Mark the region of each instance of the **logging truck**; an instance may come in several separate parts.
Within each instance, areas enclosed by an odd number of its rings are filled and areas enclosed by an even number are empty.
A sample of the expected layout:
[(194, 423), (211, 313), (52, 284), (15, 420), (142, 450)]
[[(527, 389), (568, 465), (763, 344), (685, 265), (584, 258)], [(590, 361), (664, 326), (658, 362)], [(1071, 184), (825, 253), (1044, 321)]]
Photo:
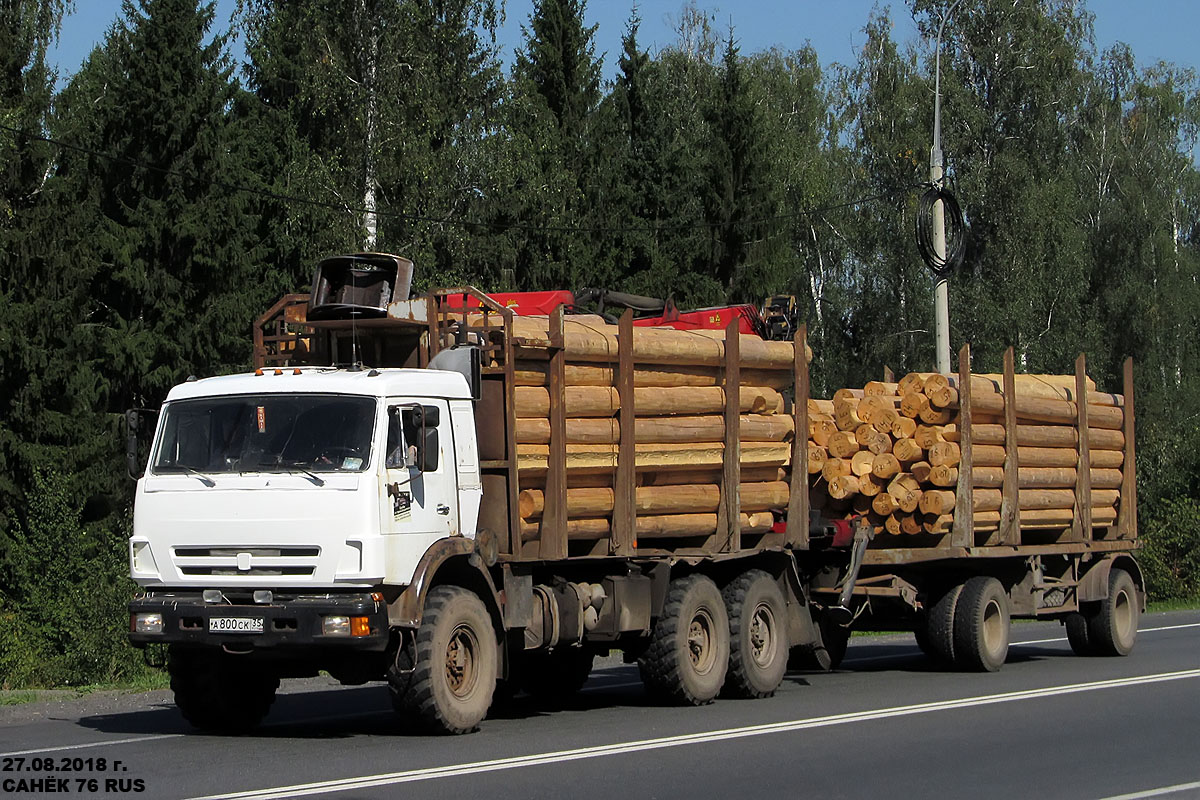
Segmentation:
[(174, 698), (186, 719), (199, 728), (234, 731), (253, 726), (268, 712), (281, 679), (328, 673), (345, 684), (385, 681), (397, 712), (432, 731), (461, 734), (477, 728), (494, 703), (522, 691), (559, 703), (583, 686), (597, 656), (622, 651), (654, 696), (684, 705), (772, 695), (790, 668), (835, 669), (853, 629), (913, 630), (922, 649), (951, 668), (994, 671), (1006, 660), (1011, 617), (1061, 619), (1077, 653), (1121, 655), (1131, 650), (1146, 592), (1138, 563), (1131, 365), (1121, 395), (1097, 393), (1081, 357), (1074, 376), (1015, 376), (1010, 358), (1002, 375), (972, 376), (966, 347), (956, 376), (914, 374), (836, 393), (832, 400), (810, 398), (806, 331), (776, 313), (738, 307), (636, 319), (571, 313), (569, 293), (496, 297), (463, 286), (410, 297), (411, 262), (392, 255), (360, 254), (322, 261), (309, 294), (286, 296), (255, 323), (253, 373), (188, 380), (171, 390), (153, 425), (144, 412), (127, 413), (129, 468), (138, 479), (129, 557), (138, 592), (130, 606), (130, 639), (136, 646), (165, 645)]

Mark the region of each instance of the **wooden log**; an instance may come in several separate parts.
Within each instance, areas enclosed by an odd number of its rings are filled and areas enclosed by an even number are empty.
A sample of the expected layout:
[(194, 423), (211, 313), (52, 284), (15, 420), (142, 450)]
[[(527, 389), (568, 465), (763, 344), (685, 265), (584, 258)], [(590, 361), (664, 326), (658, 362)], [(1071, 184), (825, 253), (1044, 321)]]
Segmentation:
[(896, 410), (892, 409), (884, 409), (873, 415), (871, 423), (876, 430), (885, 435), (890, 435), (894, 426), (898, 424), (900, 416)]
[[(718, 484), (677, 484), (664, 486), (640, 486), (635, 491), (635, 510), (639, 514), (716, 513), (719, 504), (720, 488)], [(786, 508), (789, 497), (789, 486), (786, 481), (766, 483), (743, 483), (738, 486), (742, 509), (747, 512), (778, 510)], [(567, 514), (573, 517), (592, 517), (609, 515), (614, 509), (615, 494), (612, 488), (583, 488), (567, 490)], [(519, 513), (522, 519), (541, 518), (544, 508), (544, 491), (536, 489), (525, 489), (519, 495)]]
[(860, 494), (869, 497), (874, 497), (880, 494), (886, 488), (883, 480), (875, 477), (873, 474), (868, 474), (860, 477), (859, 488)]
[(895, 382), (873, 381), (869, 381), (863, 386), (864, 396), (893, 396), (898, 395), (898, 388), (899, 384)]
[(921, 485), (929, 482), (929, 476), (934, 468), (926, 461), (916, 461), (909, 466), (908, 470)]
[[(1042, 447), (1077, 447), (1078, 437), (1075, 428), (1065, 425), (1018, 425), (1016, 431), (1017, 442), (1019, 446)], [(1125, 437), (1120, 430), (1101, 430), (1093, 427), (1088, 429), (1088, 441), (1091, 449), (1121, 450), (1124, 446)], [(1005, 441), (1004, 425), (996, 424), (977, 424), (972, 426), (972, 440), (974, 444), (991, 445), (1003, 445)], [(948, 441), (958, 442), (961, 434), (956, 423), (942, 428), (942, 436)]]
[(808, 445), (807, 472), (810, 474), (817, 474), (821, 472), (824, 463), (828, 456), (826, 448), (811, 442)]
[[(1018, 471), (1018, 488), (1072, 488), (1076, 486), (1077, 469), (1068, 467), (1022, 467)], [(974, 467), (971, 474), (972, 485), (977, 488), (1000, 488), (1003, 484), (1004, 468), (995, 466)], [(1122, 474), (1119, 469), (1090, 469), (1092, 487), (1097, 488), (1117, 488), (1121, 486)]]
[(872, 473), (873, 462), (876, 457), (873, 453), (868, 450), (861, 450), (851, 456), (851, 473), (856, 476), (863, 476)]
[[(696, 444), (680, 443), (648, 444), (637, 445), (637, 470), (666, 470), (671, 469), (692, 470), (700, 468), (720, 466), (723, 462), (723, 443), (717, 442)], [(593, 472), (616, 470), (618, 446), (614, 444), (590, 445), (585, 444), (573, 445), (568, 444), (566, 470), (589, 471)], [(744, 466), (785, 466), (790, 462), (791, 446), (786, 443), (742, 442), (740, 463)], [(523, 472), (544, 472), (547, 466), (548, 447), (543, 444), (518, 445), (518, 469)]]
[[(833, 398), (835, 405), (841, 402), (848, 402), (860, 400), (865, 396), (864, 390), (848, 388), (842, 388), (835, 391)], [(855, 406), (857, 409), (857, 402)]]
[(887, 533), (896, 536), (904, 535), (901, 528), (899, 513), (904, 512), (897, 512), (888, 516), (884, 521), (884, 528)]
[[(643, 364), (634, 369), (634, 387), (718, 387), (722, 381), (718, 370), (702, 366), (672, 366)], [(610, 387), (616, 384), (615, 367), (595, 364), (569, 364), (565, 365), (565, 381), (568, 386), (595, 386)], [(516, 386), (546, 386), (548, 381), (548, 364), (543, 351), (535, 351), (529, 354), (533, 357), (516, 360), (514, 374)], [(791, 371), (742, 369), (740, 385), (770, 387), (777, 390), (790, 388), (792, 383)]]
[[(1022, 395), (1019, 389), (1015, 402), (1019, 422), (1024, 422), (1073, 424), (1077, 418), (1076, 404), (1070, 401), (1030, 397)], [(1090, 427), (1109, 430), (1118, 430), (1123, 427), (1124, 413), (1121, 407), (1089, 406), (1088, 422)], [(972, 409), (985, 414), (1003, 414), (1005, 401), (1003, 395), (992, 393), (972, 394)], [(958, 399), (956, 394), (954, 400), (943, 409), (946, 413), (958, 407)]]
[[(1072, 524), (1075, 514), (1074, 509), (1043, 509), (1023, 511), (1021, 517), (1021, 529), (1064, 528)], [(923, 529), (928, 533), (941, 534), (948, 533), (953, 529), (953, 515), (944, 515), (936, 517), (927, 516)], [(973, 514), (976, 529), (985, 531), (998, 528), (1000, 520), (1000, 511), (988, 511)], [(1115, 523), (1117, 513), (1115, 507), (1092, 508), (1093, 519), (1098, 526), (1103, 527)]]
[(899, 408), (901, 414), (906, 417), (916, 419), (920, 418), (922, 412), (928, 410), (929, 406), (929, 400), (924, 394), (917, 392), (912, 392), (902, 396)]
[(828, 457), (823, 465), (821, 473), (826, 482), (830, 483), (838, 477), (852, 474), (852, 462), (848, 459), (833, 457)]
[[(1018, 447), (1018, 461), (1021, 468), (1030, 467), (1075, 467), (1078, 462), (1078, 452), (1073, 448)], [(973, 450), (973, 465), (978, 466), (1003, 466), (1005, 459), (1005, 448), (997, 445), (974, 445)], [(1091, 467), (1101, 469), (1119, 469), (1123, 464), (1123, 454), (1118, 450), (1092, 450), (1089, 454)]]
[[(1014, 376), (1017, 396), (1022, 396), (1073, 401), (1077, 395), (1074, 376), (1042, 376), (1018, 374)], [(934, 376), (927, 380), (923, 390), (934, 406), (944, 407), (957, 396), (957, 379), (953, 376)], [(1097, 405), (1113, 407), (1124, 405), (1122, 395), (1095, 391), (1095, 382), (1088, 378), (1090, 388), (1086, 393), (1086, 402), (1090, 405)], [(1003, 375), (977, 375), (972, 376), (971, 389), (978, 393), (987, 392), (1002, 393)]]
[[(721, 441), (724, 437), (724, 420), (720, 415), (687, 417), (638, 417), (635, 421), (635, 441), (639, 443), (697, 443)], [(789, 415), (742, 415), (740, 419), (739, 434), (742, 441), (778, 442), (791, 440), (794, 429), (794, 421)], [(574, 418), (566, 420), (567, 442), (577, 444), (602, 444), (618, 442), (620, 437), (619, 420), (611, 418)], [(550, 442), (550, 421), (545, 419), (518, 418), (516, 422), (517, 444), (541, 444)]]
[(861, 448), (855, 438), (854, 434), (850, 432), (842, 430), (830, 437), (829, 441), (826, 445), (830, 456), (838, 458), (849, 458)]
[(919, 508), (922, 513), (935, 516), (950, 515), (954, 511), (955, 501), (955, 492), (951, 490), (937, 489), (933, 490), (926, 490), (922, 493), (919, 503)]
[(889, 493), (885, 492), (881, 492), (872, 498), (872, 510), (876, 513), (882, 516), (887, 516), (892, 514), (899, 509), (899, 505)]
[(815, 443), (823, 447), (828, 445), (829, 439), (839, 431), (836, 425), (832, 420), (815, 420), (810, 418), (809, 433), (809, 438)]
[(888, 485), (887, 490), (903, 512), (915, 512), (919, 507), (920, 500), (924, 493), (920, 485), (910, 473), (901, 473), (894, 477)]
[[(716, 532), (717, 518), (715, 514), (681, 514), (657, 516), (637, 516), (635, 524), (635, 530), (639, 538), (645, 539), (698, 537), (711, 535)], [(567, 522), (567, 539), (572, 540), (599, 540), (608, 538), (611, 534), (611, 524), (607, 518), (573, 519)], [(768, 512), (758, 512), (750, 514), (740, 514), (742, 533), (770, 531), (774, 523), (774, 515)], [(530, 521), (521, 524), (522, 540), (527, 541), (537, 540), (541, 534), (541, 522)]]
[[(725, 403), (724, 388), (715, 387), (635, 387), (634, 404), (638, 416), (687, 415), (718, 414), (723, 412)], [(568, 386), (565, 390), (566, 412), (568, 417), (612, 417), (621, 407), (616, 388), (607, 386)], [(777, 414), (783, 410), (783, 396), (771, 387), (740, 386), (740, 406), (742, 413)], [(516, 417), (535, 418), (549, 416), (549, 393), (544, 387), (516, 386), (515, 394)]]
[(909, 535), (916, 535), (923, 532), (923, 517), (919, 514), (908, 512), (897, 515), (900, 521), (901, 533)]
[(832, 418), (834, 413), (834, 404), (832, 400), (816, 399), (810, 398), (807, 402), (810, 416), (820, 414)]
[[(667, 328), (636, 327), (633, 332), (633, 358), (641, 364), (679, 365), (721, 367), (725, 360), (724, 338), (704, 336), (702, 331), (684, 331)], [(567, 359), (573, 362), (586, 361), (615, 361), (617, 357), (617, 326), (584, 322), (569, 317), (564, 320), (563, 342)], [(791, 370), (795, 359), (791, 341), (769, 341), (755, 335), (742, 334), (739, 339), (739, 363), (747, 368)], [(538, 316), (514, 317), (513, 324), (514, 344), (530, 349), (549, 348), (548, 319)]]
[(864, 421), (858, 416), (857, 409), (857, 405), (855, 400), (843, 400), (835, 400), (835, 414), (834, 418), (838, 428), (842, 431), (855, 431)]
[[(638, 472), (636, 484), (644, 486), (655, 486), (689, 484), (717, 484), (722, 478), (722, 469), (700, 469), (698, 470), (665, 470), (660, 472), (648, 471)], [(789, 480), (789, 471), (774, 466), (762, 467), (744, 466), (741, 471), (743, 483), (769, 483)], [(594, 483), (593, 485), (612, 485)], [(580, 476), (581, 481), (586, 476)]]
[(913, 436), (914, 439), (921, 448), (927, 450), (935, 444), (943, 440), (943, 426), (922, 425), (918, 425)]
[(924, 450), (912, 439), (899, 439), (892, 446), (892, 454), (902, 463), (909, 463), (921, 460), (924, 454)]
[(950, 408), (939, 409), (930, 405), (922, 408), (918, 416), (921, 421), (928, 425), (942, 425), (950, 423), (954, 419), (956, 408), (954, 412)]
[(958, 479), (958, 467), (945, 465), (931, 466), (928, 475), (928, 482), (934, 486), (941, 487), (952, 487), (956, 486)]
[(898, 381), (896, 393), (902, 396), (914, 392), (918, 393), (922, 392), (924, 384), (927, 378), (938, 373), (920, 372), (913, 372), (906, 375)]
[(831, 498), (835, 499), (843, 499), (859, 493), (860, 484), (860, 480), (857, 476), (851, 475), (842, 475), (837, 477), (829, 483), (828, 491)]
[(901, 415), (897, 415), (890, 432), (894, 439), (914, 438), (919, 426), (915, 420)]
[(958, 444), (951, 442), (938, 442), (928, 449), (928, 461), (933, 466), (954, 466), (958, 464), (960, 457), (960, 452)]
[[(1026, 510), (1058, 509), (1070, 509), (1074, 507), (1074, 491), (1066, 489), (1028, 489), (1019, 491), (1019, 505), (1023, 517)], [(920, 510), (937, 515), (951, 513), (954, 508), (955, 492), (946, 490), (926, 490), (922, 496), (923, 503)], [(999, 511), (1002, 492), (996, 489), (975, 489), (972, 493), (971, 503), (973, 511)], [(1119, 501), (1119, 491), (1112, 489), (1101, 489), (1093, 492), (1093, 503), (1100, 507), (1114, 505)]]
[(901, 465), (896, 456), (890, 453), (883, 453), (875, 456), (872, 465), (872, 474), (881, 479), (889, 479), (901, 472)]

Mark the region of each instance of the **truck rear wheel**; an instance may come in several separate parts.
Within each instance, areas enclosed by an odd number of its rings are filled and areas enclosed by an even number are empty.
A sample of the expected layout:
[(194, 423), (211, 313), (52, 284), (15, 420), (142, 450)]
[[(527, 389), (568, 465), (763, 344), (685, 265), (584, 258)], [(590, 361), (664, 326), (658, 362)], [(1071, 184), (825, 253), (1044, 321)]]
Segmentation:
[(1091, 641), (1088, 618), (1082, 612), (1072, 612), (1066, 616), (1064, 620), (1068, 641), (1074, 653), (1083, 656), (1097, 655), (1096, 650)]
[(964, 584), (954, 612), (954, 659), (957, 666), (965, 670), (996, 672), (1006, 660), (1009, 641), (1010, 618), (1007, 593), (997, 579), (985, 576), (975, 576)]
[(229, 733), (243, 733), (255, 727), (268, 712), (274, 700), (279, 684), (278, 678), (245, 661), (245, 657), (231, 656), (217, 650), (196, 650), (171, 646), (168, 657), (168, 669), (175, 703), (189, 723), (199, 729)]
[(932, 603), (925, 617), (925, 645), (922, 649), (936, 660), (947, 665), (953, 664), (955, 660), (954, 627), (955, 612), (963, 589), (963, 584), (958, 584), (948, 590)]
[(479, 597), (472, 592), (456, 586), (436, 586), (429, 592), (421, 625), (416, 634), (412, 652), (413, 667), (406, 679), (389, 681), (394, 706), (399, 713), (414, 717), (426, 728), (436, 733), (459, 734), (473, 731), (486, 715), (491, 703), (496, 682), (498, 659), (498, 647), (490, 616)]
[(729, 660), (730, 644), (728, 617), (721, 594), (712, 580), (702, 575), (694, 574), (673, 580), (669, 587), (662, 614), (656, 622), (649, 647), (638, 662), (642, 679), (650, 694), (681, 704), (701, 705), (712, 701), (720, 691), (724, 683)]
[(1095, 614), (1088, 618), (1088, 638), (1096, 654), (1108, 656), (1125, 656), (1131, 652), (1135, 643), (1140, 613), (1136, 585), (1128, 572), (1119, 568), (1112, 568), (1109, 575), (1107, 599), (1101, 601)]
[(770, 575), (760, 570), (748, 570), (727, 586), (723, 593), (730, 631), (730, 656), (724, 689), (731, 697), (760, 698), (772, 696), (781, 683), (787, 668), (788, 648), (786, 625), (786, 601), (777, 583)]

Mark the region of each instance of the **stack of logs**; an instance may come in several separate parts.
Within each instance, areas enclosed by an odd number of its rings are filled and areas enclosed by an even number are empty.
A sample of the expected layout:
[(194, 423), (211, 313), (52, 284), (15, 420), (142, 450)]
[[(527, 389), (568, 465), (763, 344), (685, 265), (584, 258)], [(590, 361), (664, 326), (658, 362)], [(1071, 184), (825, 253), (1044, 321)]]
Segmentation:
[[(725, 331), (688, 330), (633, 328), (632, 412), (636, 470), (635, 481), (636, 535), (640, 539), (712, 536), (718, 529), (725, 436), (726, 390)], [(564, 322), (565, 359), (563, 396), (565, 409), (567, 535), (569, 540), (598, 540), (611, 536), (622, 414), (618, 360), (618, 328), (597, 317), (567, 316)], [(788, 505), (794, 419), (784, 398), (793, 384), (794, 345), (743, 334), (739, 339), (740, 520), (743, 534), (768, 532)], [(537, 540), (544, 511), (551, 438), (550, 347), (547, 317), (514, 318), (516, 350), (514, 402), (520, 492), (518, 497), (523, 540)]]
[[(912, 373), (895, 383), (869, 382), (861, 389), (841, 389), (829, 400), (809, 400), (808, 468), (813, 480), (813, 505), (831, 516), (865, 514), (880, 534), (947, 534), (953, 529), (961, 442), (958, 378), (938, 374)], [(1016, 375), (1015, 386), (1018, 503), (1021, 530), (1066, 529), (1075, 517), (1078, 446), (1075, 376)], [(1003, 375), (971, 375), (972, 505), (975, 532), (991, 532), (999, 529), (1006, 453)], [(1087, 411), (1093, 525), (1109, 527), (1116, 521), (1124, 458), (1123, 396), (1098, 392), (1088, 378)]]

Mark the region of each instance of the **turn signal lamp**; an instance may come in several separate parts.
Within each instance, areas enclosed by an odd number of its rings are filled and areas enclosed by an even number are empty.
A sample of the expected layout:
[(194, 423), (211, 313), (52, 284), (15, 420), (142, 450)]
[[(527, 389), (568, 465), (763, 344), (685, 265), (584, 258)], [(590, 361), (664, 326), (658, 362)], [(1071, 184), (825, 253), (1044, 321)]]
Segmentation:
[(370, 635), (370, 628), (368, 618), (364, 616), (355, 616), (350, 618), (351, 624), (351, 636), (357, 637)]

